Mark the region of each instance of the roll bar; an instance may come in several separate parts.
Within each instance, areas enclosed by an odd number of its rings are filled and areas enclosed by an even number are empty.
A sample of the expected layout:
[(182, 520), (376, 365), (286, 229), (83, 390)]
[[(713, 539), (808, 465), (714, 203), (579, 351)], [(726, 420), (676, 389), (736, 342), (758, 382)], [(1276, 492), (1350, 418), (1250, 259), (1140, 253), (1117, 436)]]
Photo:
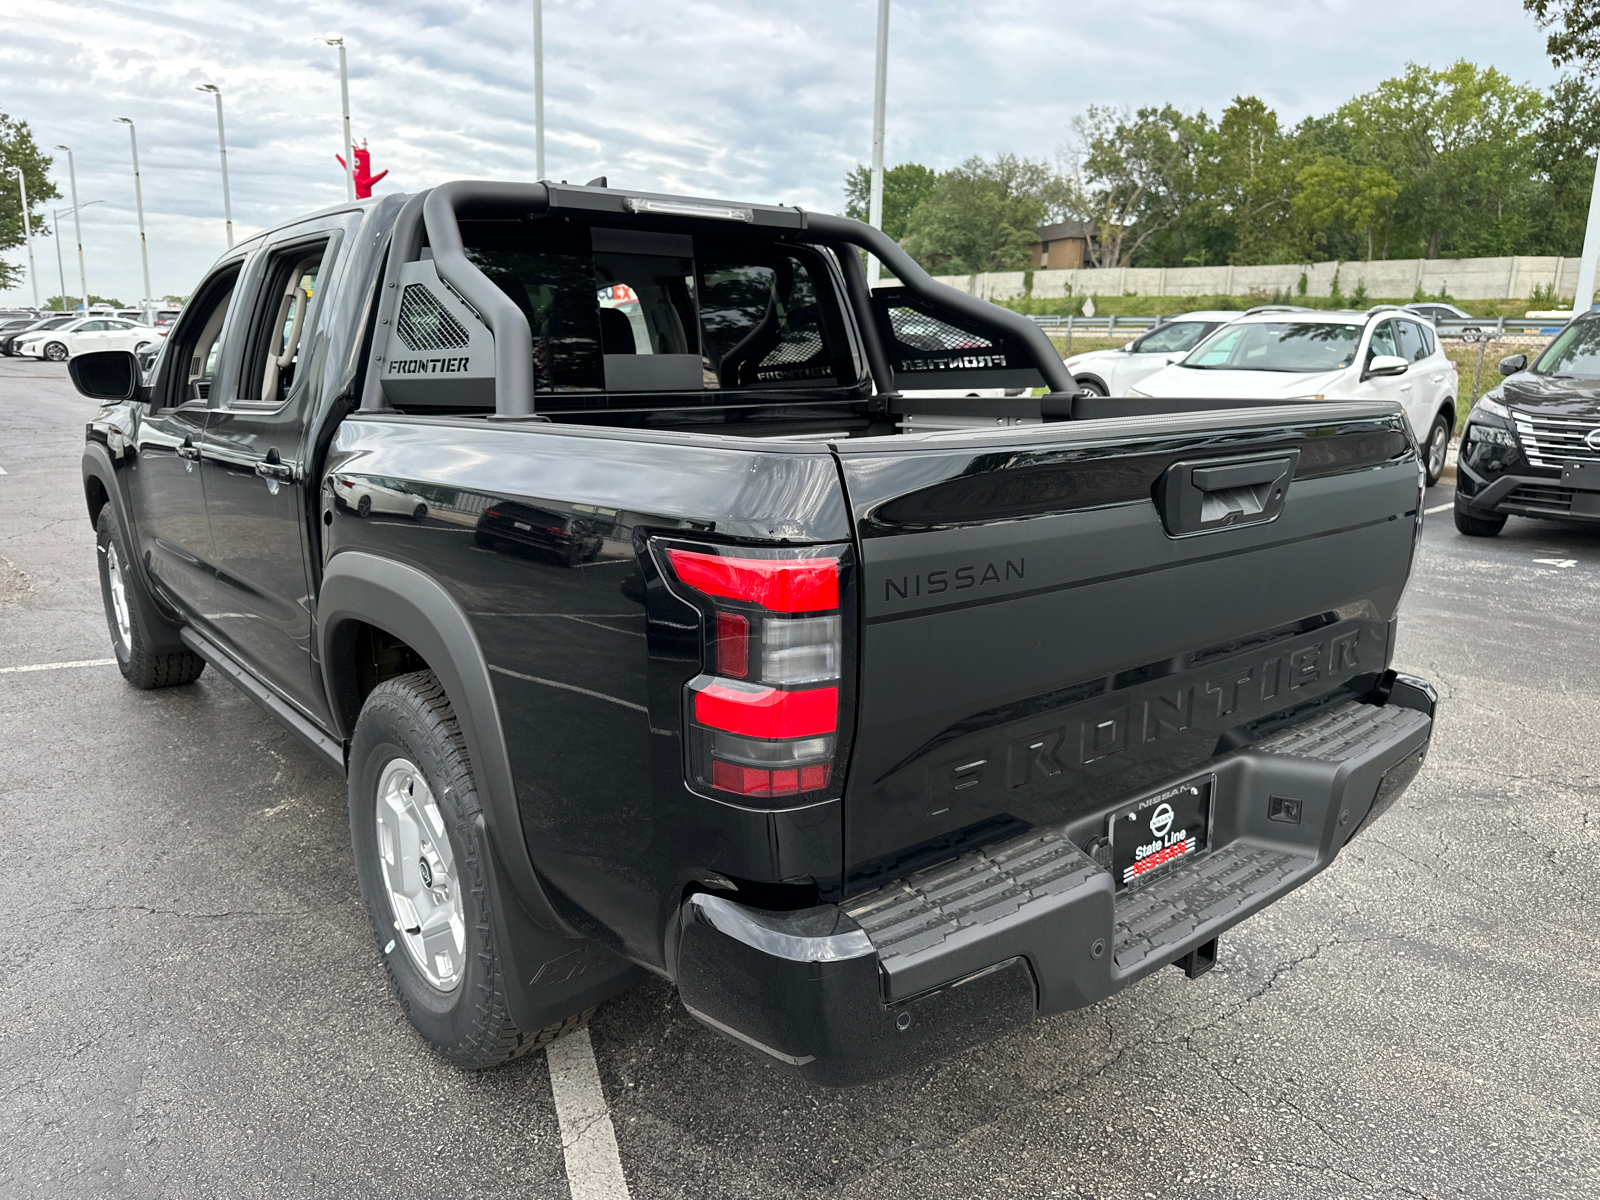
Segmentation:
[[(551, 189), (546, 185), (458, 180), (412, 195), (401, 208), (391, 235), (384, 288), (378, 309), (379, 344), (396, 317), (399, 267), (419, 259), (425, 231), (439, 278), (479, 314), (492, 333), (495, 349), (495, 416), (513, 419), (535, 416), (532, 333), (527, 319), (514, 302), (465, 256), (459, 219), (541, 215), (551, 208)], [(1001, 327), (1027, 347), (1051, 392), (1070, 397), (1077, 384), (1045, 334), (1029, 319), (935, 281), (893, 240), (864, 222), (828, 214), (802, 212), (802, 227), (790, 236), (868, 250), (887, 266), (913, 296), (982, 324)], [(872, 300), (860, 262), (853, 252), (839, 255), (852, 304), (861, 312), (860, 326), (870, 370), (885, 401), (895, 390), (892, 368), (872, 312)], [(377, 368), (368, 372), (360, 408), (370, 411), (386, 407)]]
[(1028, 347), (1051, 392), (1071, 395), (1078, 390), (1074, 379), (1050, 341), (1036, 323), (1021, 315), (937, 282), (894, 241), (874, 227), (850, 218), (807, 212), (807, 230), (827, 240), (857, 246), (875, 255), (913, 296), (981, 323), (1001, 327)]

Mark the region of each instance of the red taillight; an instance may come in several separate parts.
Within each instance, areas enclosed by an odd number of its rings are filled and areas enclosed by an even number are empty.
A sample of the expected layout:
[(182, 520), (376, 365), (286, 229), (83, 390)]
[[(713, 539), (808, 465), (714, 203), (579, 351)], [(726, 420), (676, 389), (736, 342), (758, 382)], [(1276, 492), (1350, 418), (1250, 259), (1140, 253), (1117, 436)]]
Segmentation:
[(731, 557), (670, 548), (668, 555), (680, 581), (709, 596), (747, 601), (773, 612), (795, 613), (837, 609), (839, 605), (838, 562), (832, 558), (774, 559)]
[(837, 731), (838, 688), (832, 687), (792, 691), (743, 685), (735, 687), (715, 678), (703, 676), (689, 685), (694, 691), (694, 717), (701, 724), (745, 737), (772, 739), (811, 737)]
[(683, 588), (680, 593), (702, 612), (702, 674), (688, 683), (686, 713), (691, 784), (741, 798), (798, 798), (797, 803), (813, 803), (840, 783), (845, 740), (841, 735), (844, 638), (842, 570), (849, 548), (763, 549), (664, 546), (664, 565)]

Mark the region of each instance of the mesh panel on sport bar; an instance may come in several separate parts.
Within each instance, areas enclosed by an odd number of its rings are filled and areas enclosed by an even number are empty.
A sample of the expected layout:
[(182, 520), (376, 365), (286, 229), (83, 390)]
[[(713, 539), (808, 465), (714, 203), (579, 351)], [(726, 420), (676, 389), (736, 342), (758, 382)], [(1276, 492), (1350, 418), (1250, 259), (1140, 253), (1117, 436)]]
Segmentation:
[(906, 345), (928, 350), (949, 350), (991, 348), (995, 343), (981, 336), (956, 327), (911, 308), (898, 307), (890, 309), (889, 315), (892, 328), (897, 339)]
[(402, 343), (412, 351), (428, 351), (464, 348), (469, 345), (470, 338), (465, 328), (420, 284), (407, 284), (403, 292), (397, 323), (397, 333)]

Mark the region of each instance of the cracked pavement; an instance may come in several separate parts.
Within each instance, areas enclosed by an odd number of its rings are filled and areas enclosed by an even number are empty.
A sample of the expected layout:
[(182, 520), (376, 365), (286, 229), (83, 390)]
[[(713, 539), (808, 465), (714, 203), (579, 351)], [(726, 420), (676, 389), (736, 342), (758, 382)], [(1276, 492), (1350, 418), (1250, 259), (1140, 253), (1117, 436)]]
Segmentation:
[[(1463, 539), (1445, 512), (1429, 517), (1416, 576), (1405, 600), (1397, 665), (1433, 679), (1444, 696), (1434, 746), (1423, 774), (1388, 815), (1310, 884), (1223, 937), (1218, 968), (1195, 982), (1167, 970), (1089, 1010), (1046, 1019), (911, 1075), (850, 1092), (820, 1092), (797, 1085), (687, 1017), (669, 984), (653, 977), (599, 1010), (591, 1034), (628, 1181), (635, 1197), (1310, 1197), (1574, 1197), (1600, 1194), (1600, 1044), (1593, 1036), (1600, 990), (1590, 911), (1600, 892), (1600, 683), (1600, 530), (1512, 519), (1499, 539)], [(350, 868), (342, 781), (211, 670), (194, 687), (140, 694), (106, 666), (0, 676), (7, 885), (0, 898), (0, 1196), (566, 1196), (560, 1135), (542, 1054), (478, 1077), (454, 1071), (422, 1047), (387, 994)], [(77, 467), (87, 403), (52, 364), (0, 362), (0, 666), (85, 660), (110, 655)], [(1532, 563), (1542, 556), (1577, 560), (1567, 570)]]

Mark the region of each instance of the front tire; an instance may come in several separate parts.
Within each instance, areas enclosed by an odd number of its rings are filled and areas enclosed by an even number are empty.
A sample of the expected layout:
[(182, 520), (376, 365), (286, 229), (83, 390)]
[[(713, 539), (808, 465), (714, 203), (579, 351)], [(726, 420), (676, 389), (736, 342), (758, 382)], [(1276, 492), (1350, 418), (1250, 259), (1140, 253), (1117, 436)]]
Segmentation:
[(120, 672), (131, 685), (144, 690), (182, 685), (194, 682), (204, 670), (205, 661), (190, 650), (155, 655), (148, 648), (148, 634), (140, 620), (139, 583), (134, 573), (124, 537), (111, 504), (102, 507), (96, 522), (97, 555), (103, 601), (112, 643)]
[(362, 495), (359, 499), (356, 506), (356, 511), (359, 516), (363, 518), (369, 517), (372, 510), (372, 501), (370, 495)]
[(534, 1032), (522, 1032), (509, 1016), (502, 956), (494, 938), (496, 897), (481, 857), (475, 826), (480, 807), (460, 728), (440, 682), (430, 670), (389, 679), (373, 689), (363, 705), (352, 742), (349, 771), (349, 815), (357, 876), (381, 961), (408, 1019), (426, 1041), (457, 1065), (474, 1071), (495, 1067), (583, 1026), (590, 1009)]
[(1486, 517), (1475, 516), (1465, 511), (1458, 503), (1454, 511), (1454, 522), (1458, 531), (1466, 536), (1487, 537), (1498, 535), (1507, 523), (1507, 517), (1503, 514), (1492, 514)]
[(1077, 384), (1077, 394), (1100, 398), (1108, 398), (1109, 392), (1105, 385), (1095, 378), (1081, 377), (1076, 380)]
[(52, 362), (63, 362), (70, 356), (66, 346), (62, 343), (52, 341), (43, 348), (43, 357)]
[(1441, 413), (1436, 418), (1430, 430), (1424, 449), (1427, 477), (1426, 482), (1429, 487), (1436, 485), (1441, 477), (1448, 458), (1448, 451), (1451, 431), (1448, 419)]

